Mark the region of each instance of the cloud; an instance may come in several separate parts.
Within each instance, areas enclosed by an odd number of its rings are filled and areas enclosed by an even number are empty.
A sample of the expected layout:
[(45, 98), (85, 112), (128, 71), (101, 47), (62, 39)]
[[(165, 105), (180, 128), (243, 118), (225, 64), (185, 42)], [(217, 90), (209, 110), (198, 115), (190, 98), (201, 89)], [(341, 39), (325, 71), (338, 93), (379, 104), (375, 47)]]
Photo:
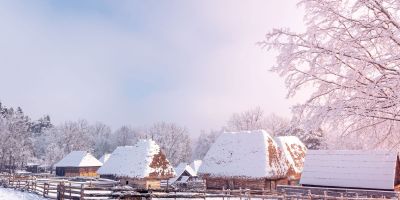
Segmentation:
[(285, 26), (301, 29), (301, 10), (297, 9), (292, 1), (250, 1), (245, 4), (239, 1), (208, 1), (170, 1), (166, 2), (152, 1), (141, 2), (137, 1), (86, 1), (82, 6), (79, 0), (60, 4), (49, 1), (45, 1), (40, 4), (26, 4), (26, 2), (12, 2), (0, 8), (0, 24), (4, 30), (0, 34), (0, 69), (1, 77), (0, 82), (1, 100), (7, 105), (23, 107), (27, 113), (36, 118), (44, 114), (50, 114), (57, 123), (67, 120), (85, 118), (91, 121), (101, 121), (111, 125), (115, 128), (124, 124), (141, 125), (148, 125), (156, 121), (171, 121), (188, 127), (195, 136), (202, 129), (217, 128), (224, 124), (231, 113), (248, 109), (259, 105), (267, 112), (290, 116), (289, 107), (299, 99), (286, 100), (283, 80), (276, 75), (267, 71), (274, 63), (273, 54), (263, 51), (254, 43), (263, 39), (263, 35), (272, 28)]

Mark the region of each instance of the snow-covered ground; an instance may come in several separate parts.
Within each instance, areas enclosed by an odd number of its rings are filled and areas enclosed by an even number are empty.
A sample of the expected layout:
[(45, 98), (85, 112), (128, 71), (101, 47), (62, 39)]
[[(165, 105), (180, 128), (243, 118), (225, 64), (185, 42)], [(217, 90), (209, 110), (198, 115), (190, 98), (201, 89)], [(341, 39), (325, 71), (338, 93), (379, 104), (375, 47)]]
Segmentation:
[(4, 188), (0, 187), (0, 200), (46, 200), (46, 198), (41, 197), (35, 194), (27, 192), (23, 192), (8, 188)]

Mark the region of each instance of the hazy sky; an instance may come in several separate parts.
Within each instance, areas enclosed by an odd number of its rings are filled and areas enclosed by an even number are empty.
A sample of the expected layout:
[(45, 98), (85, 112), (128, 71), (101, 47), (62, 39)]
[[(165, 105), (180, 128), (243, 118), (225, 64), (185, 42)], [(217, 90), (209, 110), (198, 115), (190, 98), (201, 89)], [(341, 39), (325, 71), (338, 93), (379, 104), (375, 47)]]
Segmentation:
[(275, 27), (289, 27), (295, 30), (302, 29), (302, 8), (296, 8), (296, 0), (267, 0), (233, 1), (229, 0), (131, 1), (70, 0), (66, 1), (23, 1), (11, 0), (6, 2), (2, 1), (0, 8), (0, 101), (9, 106), (21, 106), (33, 119), (48, 113), (56, 124), (68, 120), (86, 119), (90, 122), (99, 121), (110, 125), (114, 128), (124, 124), (135, 126), (149, 125), (158, 121), (175, 122), (188, 128), (194, 136), (202, 129), (220, 128), (232, 113), (259, 106), (269, 113), (290, 116), (290, 108), (296, 100), (287, 100), (283, 79), (268, 71), (274, 63), (274, 54), (261, 49), (256, 43), (263, 39), (265, 33)]

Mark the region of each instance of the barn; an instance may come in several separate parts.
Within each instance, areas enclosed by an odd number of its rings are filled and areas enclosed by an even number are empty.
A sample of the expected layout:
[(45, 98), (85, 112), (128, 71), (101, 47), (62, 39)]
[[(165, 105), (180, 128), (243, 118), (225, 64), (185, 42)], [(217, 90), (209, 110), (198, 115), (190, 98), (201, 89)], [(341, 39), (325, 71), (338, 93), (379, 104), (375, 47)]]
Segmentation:
[(305, 146), (303, 142), (301, 142), (299, 138), (295, 136), (280, 136), (274, 138), (285, 159), (289, 167), (288, 172), (288, 179), (290, 180), (291, 184), (297, 184), (300, 179), (300, 178), (304, 165), (305, 156), (307, 151), (307, 147)]
[(303, 173), (300, 182), (303, 186), (341, 188), (379, 190), (383, 190), (392, 191), (399, 187), (400, 180), (399, 158), (397, 152), (379, 151), (340, 150), (309, 150), (306, 155)]
[(282, 153), (277, 144), (269, 134), (263, 130), (250, 131), (222, 133), (217, 139), (205, 156), (199, 170), (199, 174), (205, 179), (207, 188), (212, 189), (236, 189), (243, 188), (254, 189), (275, 190), (277, 184), (288, 184), (287, 173), (289, 167)]
[(154, 141), (150, 139), (140, 140), (133, 146), (125, 146), (117, 147), (111, 155), (107, 162), (98, 170), (100, 177), (118, 180), (123, 184), (132, 186), (136, 188), (145, 189), (153, 188), (154, 189), (160, 188), (160, 184), (162, 180), (167, 180), (175, 176), (174, 170), (165, 155)]
[(56, 176), (76, 177), (77, 176), (94, 177), (98, 176), (96, 172), (102, 164), (102, 163), (89, 153), (85, 151), (73, 151), (70, 153), (57, 163), (55, 164), (56, 170)]

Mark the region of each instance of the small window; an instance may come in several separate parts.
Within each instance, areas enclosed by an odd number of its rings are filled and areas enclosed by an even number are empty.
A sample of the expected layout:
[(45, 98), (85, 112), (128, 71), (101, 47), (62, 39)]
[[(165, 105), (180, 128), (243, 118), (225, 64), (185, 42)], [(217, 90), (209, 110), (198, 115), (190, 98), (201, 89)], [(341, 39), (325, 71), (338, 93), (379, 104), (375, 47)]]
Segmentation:
[(126, 185), (130, 184), (129, 183), (128, 179), (126, 182)]

